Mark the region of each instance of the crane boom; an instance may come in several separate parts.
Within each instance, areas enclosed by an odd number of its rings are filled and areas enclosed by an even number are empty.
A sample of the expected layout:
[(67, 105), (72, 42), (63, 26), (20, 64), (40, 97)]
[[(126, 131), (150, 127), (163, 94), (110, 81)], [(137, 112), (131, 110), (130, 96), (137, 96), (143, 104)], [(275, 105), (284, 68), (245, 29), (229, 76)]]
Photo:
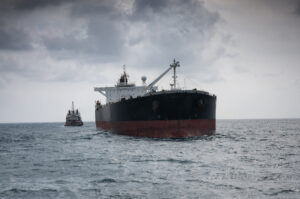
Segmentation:
[(151, 90), (156, 83), (167, 73), (173, 68), (171, 67), (169, 68), (164, 72), (157, 78), (151, 83), (147, 86), (147, 90)]
[(147, 90), (151, 90), (156, 83), (167, 73), (173, 68), (174, 72), (173, 78), (174, 80), (173, 88), (176, 89), (176, 77), (177, 79), (176, 72), (176, 67), (179, 67), (180, 65), (180, 63), (174, 59), (173, 64), (170, 65), (170, 68), (169, 68), (164, 72), (150, 84), (147, 86)]

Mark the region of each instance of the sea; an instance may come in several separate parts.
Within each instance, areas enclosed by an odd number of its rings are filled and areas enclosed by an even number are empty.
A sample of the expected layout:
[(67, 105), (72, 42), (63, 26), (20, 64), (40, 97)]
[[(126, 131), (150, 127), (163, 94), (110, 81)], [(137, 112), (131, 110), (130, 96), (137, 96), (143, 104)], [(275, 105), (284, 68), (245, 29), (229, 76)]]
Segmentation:
[(0, 124), (0, 199), (13, 198), (32, 199), (39, 198), (151, 198), (231, 198), (277, 198), (300, 199), (300, 119), (271, 119), (269, 120), (217, 120), (217, 128), (214, 135), (195, 138), (181, 139), (152, 139), (115, 135), (96, 128), (94, 122), (86, 122), (83, 127), (64, 127), (64, 123), (30, 123)]

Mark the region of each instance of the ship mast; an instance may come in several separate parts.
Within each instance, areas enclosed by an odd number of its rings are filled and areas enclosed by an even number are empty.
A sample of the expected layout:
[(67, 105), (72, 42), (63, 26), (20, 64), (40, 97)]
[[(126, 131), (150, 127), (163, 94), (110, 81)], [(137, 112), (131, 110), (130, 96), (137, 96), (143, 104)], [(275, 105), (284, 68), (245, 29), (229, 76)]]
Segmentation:
[(170, 85), (173, 86), (173, 89), (176, 89), (176, 80), (177, 76), (176, 75), (176, 67), (180, 67), (180, 64), (178, 60), (177, 62), (174, 58), (173, 64), (170, 65), (171, 68), (173, 68), (173, 84)]
[(74, 113), (74, 102), (72, 100), (72, 110)]
[(125, 75), (126, 73), (126, 65), (124, 63), (123, 67), (123, 71)]

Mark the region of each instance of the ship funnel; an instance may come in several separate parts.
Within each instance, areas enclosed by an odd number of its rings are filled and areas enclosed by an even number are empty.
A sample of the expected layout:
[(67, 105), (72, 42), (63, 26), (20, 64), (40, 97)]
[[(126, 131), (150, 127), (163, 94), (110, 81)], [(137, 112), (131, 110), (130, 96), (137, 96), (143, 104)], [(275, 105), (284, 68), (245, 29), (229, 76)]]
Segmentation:
[(141, 79), (143, 83), (143, 85), (147, 85), (146, 84), (147, 77), (146, 76), (142, 76)]

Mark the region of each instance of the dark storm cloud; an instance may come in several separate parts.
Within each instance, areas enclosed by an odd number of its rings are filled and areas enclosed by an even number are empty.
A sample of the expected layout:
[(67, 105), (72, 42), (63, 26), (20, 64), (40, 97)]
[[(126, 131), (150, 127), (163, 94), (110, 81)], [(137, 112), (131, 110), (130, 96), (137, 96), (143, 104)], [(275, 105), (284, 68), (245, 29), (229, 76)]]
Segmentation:
[(5, 26), (1, 26), (0, 29), (0, 50), (27, 50), (31, 49), (31, 47), (30, 40), (28, 36), (24, 31), (17, 29), (6, 29)]
[(19, 23), (18, 18), (24, 17), (21, 11), (31, 11), (35, 9), (42, 8), (49, 6), (57, 6), (69, 0), (1, 0), (0, 5), (0, 50), (26, 50), (31, 49), (31, 41), (29, 36), (29, 32), (24, 30), (27, 24), (23, 24), (18, 26), (16, 25)]
[[(116, 63), (126, 60), (140, 59), (139, 64), (144, 67), (160, 67), (162, 62), (176, 58), (181, 59), (186, 64), (193, 63), (194, 59), (201, 54), (207, 41), (214, 35), (214, 27), (220, 19), (217, 13), (208, 11), (202, 2), (194, 0), (136, 0), (130, 5), (130, 1), (100, 0), (73, 1), (63, 0), (14, 0), (0, 2), (1, 10), (5, 10), (0, 16), (3, 16), (2, 21), (5, 25), (0, 27), (0, 49), (21, 50), (29, 50), (36, 52), (42, 49), (54, 60), (58, 62), (62, 60), (70, 60), (74, 62), (81, 62), (89, 64)], [(54, 18), (56, 13), (58, 17)]]
[[(217, 22), (220, 18), (218, 14), (213, 12), (208, 11), (204, 6), (203, 2), (195, 0), (187, 0), (183, 1), (179, 0), (166, 0), (162, 1), (156, 0), (136, 0), (134, 6), (134, 11), (130, 19), (134, 21), (139, 20), (147, 22), (152, 22), (154, 18), (158, 18), (162, 20), (161, 22), (166, 21), (175, 21), (175, 24), (168, 24), (179, 28), (183, 28), (187, 31), (194, 28), (199, 28), (200, 33), (204, 32), (206, 27), (208, 28)], [(170, 28), (175, 28), (173, 27), (169, 27)], [(168, 28), (167, 26), (164, 28)]]
[[(83, 58), (87, 57), (93, 60), (101, 61), (105, 62), (110, 61), (116, 57), (114, 56), (120, 55), (121, 51), (122, 43), (123, 42), (118, 29), (115, 25), (108, 22), (109, 21), (95, 20), (90, 20), (89, 22), (88, 37), (83, 39), (76, 39), (75, 36), (68, 36), (60, 38), (44, 38), (44, 45), (55, 55), (61, 58), (71, 58), (75, 59), (77, 58)], [(78, 55), (82, 56), (83, 57), (78, 57)]]
[(70, 18), (73, 20), (82, 19), (86, 25), (86, 37), (78, 39), (76, 34), (72, 35), (66, 35), (63, 37), (54, 37), (48, 36), (43, 39), (45, 47), (55, 56), (62, 58), (83, 58), (90, 61), (105, 62), (113, 61), (121, 55), (124, 45), (124, 39), (126, 36), (126, 32), (122, 32), (122, 21), (124, 21), (123, 16), (115, 5), (115, 1), (104, 0), (102, 1), (79, 1), (71, 5)]
[[(160, 65), (163, 61), (163, 60), (176, 58), (181, 60), (187, 66), (192, 66), (195, 62), (195, 58), (199, 57), (203, 50), (206, 44), (215, 33), (214, 27), (220, 20), (218, 13), (207, 10), (201, 1), (188, 0), (184, 1), (176, 0), (168, 0), (164, 1), (135, 1), (134, 11), (130, 17), (131, 22), (133, 23), (137, 22), (146, 25), (148, 31), (141, 34), (138, 41), (143, 42), (146, 40), (151, 41), (153, 48), (157, 51), (149, 54), (148, 59), (153, 61), (142, 64), (148, 68), (151, 64), (156, 65)], [(161, 54), (165, 55), (162, 58)]]
[[(83, 39), (76, 39), (75, 36), (66, 35), (65, 37), (48, 37), (44, 39), (44, 45), (51, 51), (53, 55), (58, 55), (60, 58), (65, 57), (74, 58), (78, 54), (87, 59), (106, 62), (113, 61), (117, 59), (123, 59), (122, 55), (127, 50), (126, 47), (131, 47), (147, 41), (157, 48), (173, 56), (186, 57), (192, 55), (183, 47), (194, 42), (193, 39), (196, 36), (199, 42), (199, 38), (204, 39), (213, 33), (212, 30), (213, 25), (217, 23), (219, 17), (217, 13), (213, 13), (208, 11), (201, 2), (189, 0), (185, 1), (173, 0), (158, 1), (140, 0), (135, 1), (130, 13), (124, 13), (123, 7), (115, 1), (102, 0), (104, 1), (79, 1), (72, 4), (71, 11), (71, 19), (82, 19), (86, 21), (87, 27), (87, 37)], [(143, 23), (145, 30), (132, 37), (129, 33), (132, 28), (139, 27)]]
[(31, 48), (30, 41), (30, 39), (28, 35), (23, 29), (18, 28), (20, 27), (16, 27), (14, 23), (15, 23), (14, 19), (10, 19), (16, 14), (14, 11), (14, 6), (16, 5), (16, 1), (2, 0), (4, 1), (0, 1), (0, 50), (26, 50)]
[(300, 1), (296, 4), (295, 13), (296, 15), (300, 16)]
[(1, 3), (1, 8), (11, 9), (19, 11), (25, 10), (23, 11), (30, 10), (28, 11), (35, 9), (50, 6), (57, 6), (61, 4), (72, 0), (2, 0)]
[(274, 9), (273, 10), (273, 11), (278, 12), (287, 12), (290, 14), (300, 15), (300, 0), (256, 0), (256, 4), (258, 5), (262, 5), (263, 4), (268, 6)]
[(88, 0), (84, 1), (81, 1), (73, 2), (72, 7), (72, 16), (75, 17), (89, 17), (87, 18), (95, 17), (98, 15), (103, 16), (110, 17), (113, 15), (118, 15), (120, 14), (118, 10), (117, 11), (116, 1), (114, 0), (100, 0), (102, 1), (94, 0)]
[(162, 0), (164, 1), (158, 0), (136, 0), (134, 6), (135, 4), (135, 11), (141, 13), (146, 13), (144, 12), (150, 9), (155, 12), (159, 12), (163, 9), (169, 4), (171, 4), (169, 0)]

